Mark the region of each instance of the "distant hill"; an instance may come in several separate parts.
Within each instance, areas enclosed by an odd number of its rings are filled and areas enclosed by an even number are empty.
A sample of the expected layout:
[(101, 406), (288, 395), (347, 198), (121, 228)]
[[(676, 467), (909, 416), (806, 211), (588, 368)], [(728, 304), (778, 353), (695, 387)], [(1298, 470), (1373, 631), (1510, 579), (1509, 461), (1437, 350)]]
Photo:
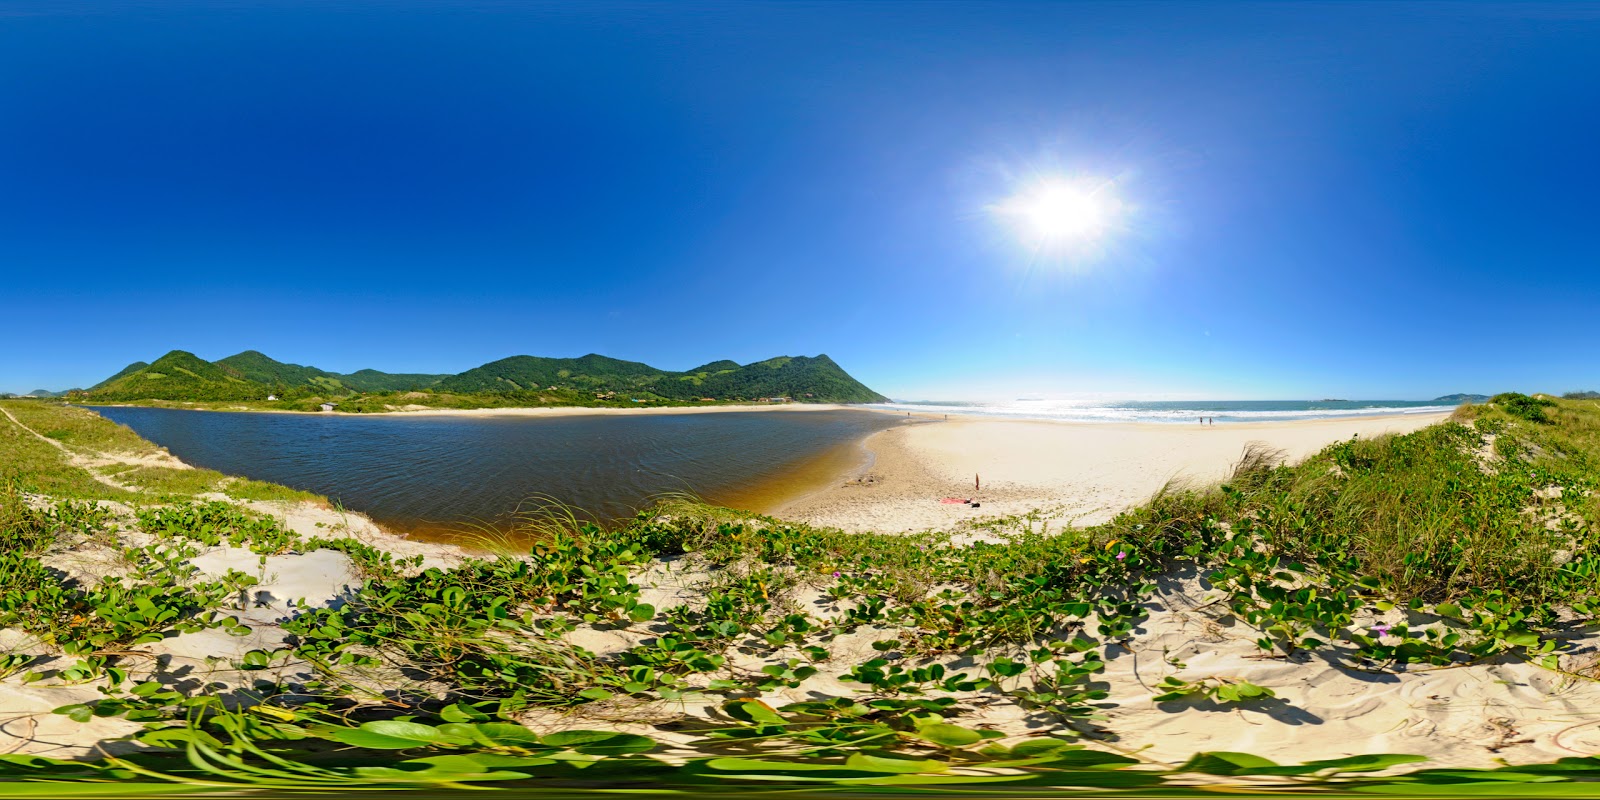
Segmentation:
[(49, 398), (62, 396), (66, 392), (59, 392), (43, 389), (36, 389), (23, 396), (28, 397)]
[(1562, 394), (1563, 399), (1580, 399), (1593, 400), (1600, 399), (1600, 391), (1575, 391)]
[(703, 397), (746, 400), (782, 396), (801, 401), (859, 403), (884, 401), (888, 399), (855, 380), (827, 356), (807, 357), (781, 357), (742, 366), (733, 361), (717, 361), (687, 372), (665, 371), (643, 364), (592, 354), (573, 359), (518, 356), (496, 361), (438, 382), (437, 390), (468, 393), (513, 393), (558, 387), (597, 392), (644, 393), (671, 400), (693, 400)]
[(90, 388), (91, 390), (100, 388), (118, 379), (138, 371), (146, 368), (150, 366), (147, 362), (137, 361), (130, 364), (117, 373)]
[(1490, 399), (1489, 395), (1457, 393), (1438, 397), (1431, 402), (1446, 404), (1475, 403), (1481, 403)]
[(446, 374), (386, 373), (371, 369), (363, 369), (354, 373), (338, 375), (339, 380), (345, 385), (359, 392), (390, 392), (419, 390), (429, 388), (450, 375)]
[(174, 350), (142, 368), (130, 372), (126, 370), (91, 389), (88, 394), (96, 400), (134, 400), (153, 399), (176, 400), (243, 400), (264, 398), (266, 386), (246, 378), (237, 370), (200, 359), (190, 352)]
[(753, 400), (780, 396), (803, 402), (881, 402), (888, 399), (855, 380), (827, 355), (776, 358), (744, 365), (729, 360), (715, 361), (686, 372), (665, 371), (646, 364), (591, 354), (576, 358), (512, 356), (454, 375), (386, 373), (368, 369), (349, 374), (333, 373), (313, 367), (280, 362), (252, 349), (211, 363), (184, 351), (173, 351), (152, 363), (136, 362), (82, 394), (91, 400), (261, 400), (270, 395), (303, 397), (413, 391), (505, 395), (545, 392), (554, 387), (567, 396), (592, 394), (656, 400), (693, 401), (708, 397), (718, 400)]
[(276, 361), (257, 351), (249, 350), (218, 360), (216, 364), (230, 369), (248, 380), (268, 386), (292, 387), (310, 385), (334, 391), (341, 391), (344, 387), (336, 375), (316, 368)]
[(235, 370), (247, 379), (283, 391), (306, 387), (326, 393), (405, 391), (424, 388), (436, 383), (448, 375), (393, 374), (367, 369), (347, 375), (325, 371), (318, 368), (276, 361), (258, 351), (250, 350), (219, 360), (215, 363)]

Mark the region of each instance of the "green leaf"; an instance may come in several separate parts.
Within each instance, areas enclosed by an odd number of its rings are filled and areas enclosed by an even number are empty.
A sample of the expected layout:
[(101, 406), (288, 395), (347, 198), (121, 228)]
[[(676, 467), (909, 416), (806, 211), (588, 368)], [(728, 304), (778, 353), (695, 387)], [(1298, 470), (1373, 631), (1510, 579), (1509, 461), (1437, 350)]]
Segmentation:
[(948, 747), (964, 747), (982, 741), (985, 737), (977, 731), (959, 726), (946, 723), (934, 723), (920, 726), (917, 732), (917, 736), (937, 744)]
[(134, 738), (141, 743), (159, 747), (182, 749), (193, 743), (217, 749), (224, 747), (221, 742), (206, 732), (191, 728), (181, 728), (176, 727), (159, 729), (143, 732)]
[(490, 717), (482, 712), (465, 703), (457, 703), (443, 709), (439, 715), (447, 722), (457, 723), (489, 721)]
[(52, 713), (62, 714), (75, 721), (81, 723), (87, 723), (92, 719), (93, 713), (90, 706), (83, 704), (76, 704), (57, 708)]
[(1083, 747), (1063, 740), (1048, 737), (1023, 741), (1010, 749), (1010, 754), (1019, 757), (1029, 757), (1066, 749), (1075, 749)]
[(845, 768), (864, 771), (900, 774), (942, 772), (949, 770), (949, 765), (943, 762), (928, 760), (886, 757), (861, 753), (855, 753), (847, 757)]
[(323, 729), (320, 733), (327, 738), (352, 746), (370, 749), (402, 749), (432, 745), (445, 737), (434, 727), (417, 723), (394, 720), (366, 722), (358, 728), (343, 728), (335, 727)]
[(539, 745), (542, 741), (536, 733), (519, 724), (503, 722), (488, 722), (484, 723), (448, 723), (439, 727), (440, 733), (454, 740), (475, 742), (482, 745), (494, 747), (526, 747)]
[(574, 750), (580, 753), (591, 755), (622, 755), (647, 752), (654, 749), (658, 744), (652, 739), (645, 736), (602, 731), (564, 731), (540, 737), (540, 741), (546, 745)]
[(1252, 769), (1279, 767), (1276, 763), (1264, 758), (1244, 753), (1218, 751), (1197, 753), (1177, 769), (1181, 772), (1194, 772), (1225, 776), (1249, 774)]
[(736, 700), (728, 702), (724, 707), (731, 715), (740, 720), (762, 724), (785, 724), (786, 720), (768, 705), (757, 700)]

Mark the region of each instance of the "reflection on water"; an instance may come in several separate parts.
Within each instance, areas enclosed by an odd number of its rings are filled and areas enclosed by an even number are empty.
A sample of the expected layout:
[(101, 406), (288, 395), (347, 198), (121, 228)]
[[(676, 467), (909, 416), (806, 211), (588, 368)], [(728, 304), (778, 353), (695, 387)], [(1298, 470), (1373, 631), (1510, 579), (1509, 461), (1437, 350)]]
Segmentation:
[(900, 423), (892, 416), (861, 411), (739, 412), (670, 415), (546, 417), (352, 416), (206, 412), (156, 408), (100, 407), (94, 410), (131, 428), (190, 464), (323, 494), (392, 527), (415, 532), (456, 528), (464, 521), (501, 519), (529, 497), (547, 496), (606, 520), (628, 516), (658, 493), (689, 491), (715, 503), (763, 511), (806, 481), (816, 482), (819, 471), (840, 470), (860, 453), (855, 444), (867, 434)]

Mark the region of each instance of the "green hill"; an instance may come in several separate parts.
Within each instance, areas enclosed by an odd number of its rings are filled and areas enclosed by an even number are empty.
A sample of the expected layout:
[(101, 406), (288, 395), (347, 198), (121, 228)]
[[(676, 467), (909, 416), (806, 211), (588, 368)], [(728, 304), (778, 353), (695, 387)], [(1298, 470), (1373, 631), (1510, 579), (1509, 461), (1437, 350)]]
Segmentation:
[(428, 387), (449, 375), (421, 374), (390, 374), (367, 368), (351, 374), (339, 374), (311, 367), (277, 361), (257, 351), (250, 350), (220, 360), (215, 363), (235, 370), (245, 378), (267, 386), (287, 390), (298, 388), (309, 388), (325, 394), (343, 394), (353, 392), (379, 392), (408, 391)]
[(1464, 403), (1481, 403), (1490, 399), (1487, 395), (1464, 393), (1446, 395), (1435, 398), (1432, 402), (1441, 403), (1457, 404)]
[[(394, 374), (367, 369), (346, 375), (277, 361), (253, 349), (210, 363), (184, 351), (173, 351), (150, 365), (139, 361), (89, 390), (87, 399), (111, 401), (144, 400), (264, 400), (269, 394), (289, 399), (425, 390), (462, 395), (493, 395), (502, 398), (548, 391), (551, 386), (563, 391), (557, 397), (583, 400), (593, 394), (657, 400), (694, 401), (709, 397), (718, 400), (750, 400), (781, 396), (804, 402), (878, 402), (887, 399), (855, 380), (826, 355), (814, 357), (781, 357), (742, 366), (729, 360), (712, 362), (687, 372), (664, 371), (646, 364), (591, 354), (576, 358), (516, 356), (492, 362), (456, 375)], [(529, 402), (536, 405), (552, 402), (548, 397)]]
[(344, 385), (361, 392), (394, 392), (427, 389), (450, 375), (443, 374), (386, 373), (371, 369), (365, 369), (352, 373), (337, 376)]
[(814, 357), (780, 357), (743, 366), (731, 361), (716, 361), (685, 373), (660, 370), (647, 365), (592, 354), (574, 359), (517, 356), (497, 361), (438, 382), (437, 390), (466, 393), (517, 393), (553, 387), (585, 391), (647, 394), (670, 400), (695, 400), (702, 397), (727, 400), (784, 396), (811, 402), (881, 402), (888, 399), (855, 380), (826, 355)]
[(736, 370), (742, 368), (738, 363), (730, 360), (721, 360), (706, 364), (688, 371), (689, 374), (708, 374)]
[(539, 390), (550, 386), (599, 391), (626, 391), (632, 389), (648, 389), (668, 373), (638, 362), (624, 361), (590, 353), (579, 358), (552, 358), (529, 356), (515, 356), (493, 362), (444, 379), (437, 384), (438, 390), (465, 393), (498, 393)]
[(130, 364), (117, 373), (100, 382), (91, 387), (91, 390), (98, 389), (116, 380), (138, 371), (146, 368), (150, 366), (147, 362), (137, 361)]
[(249, 350), (218, 360), (216, 364), (230, 369), (246, 379), (266, 386), (286, 389), (292, 387), (310, 386), (337, 393), (347, 391), (339, 376), (316, 368), (276, 361), (258, 351)]
[(90, 395), (97, 400), (138, 400), (153, 399), (176, 400), (233, 400), (264, 399), (266, 386), (246, 378), (236, 370), (203, 360), (185, 351), (174, 350), (141, 369), (122, 373), (91, 390)]
[(886, 402), (888, 398), (872, 390), (852, 377), (826, 354), (813, 357), (781, 357), (746, 365), (734, 371), (715, 374), (705, 378), (698, 391), (707, 396), (747, 398), (785, 396), (801, 401), (857, 403)]

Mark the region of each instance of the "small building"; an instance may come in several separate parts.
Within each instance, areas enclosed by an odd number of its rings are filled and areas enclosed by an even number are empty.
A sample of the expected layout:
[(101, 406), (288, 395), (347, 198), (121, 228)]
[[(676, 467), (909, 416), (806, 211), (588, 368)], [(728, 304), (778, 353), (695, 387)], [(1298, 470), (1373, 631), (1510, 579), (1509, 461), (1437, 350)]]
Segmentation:
[(715, 398), (707, 397), (699, 398), (699, 402), (715, 402)]
[(275, 401), (279, 398), (273, 394), (269, 394), (267, 398), (268, 401)]
[(337, 404), (335, 403), (321, 403), (320, 406), (320, 412), (332, 412), (336, 408)]
[(766, 398), (767, 402), (774, 403), (786, 403), (791, 402), (790, 398), (786, 397), (773, 397), (769, 398)]

